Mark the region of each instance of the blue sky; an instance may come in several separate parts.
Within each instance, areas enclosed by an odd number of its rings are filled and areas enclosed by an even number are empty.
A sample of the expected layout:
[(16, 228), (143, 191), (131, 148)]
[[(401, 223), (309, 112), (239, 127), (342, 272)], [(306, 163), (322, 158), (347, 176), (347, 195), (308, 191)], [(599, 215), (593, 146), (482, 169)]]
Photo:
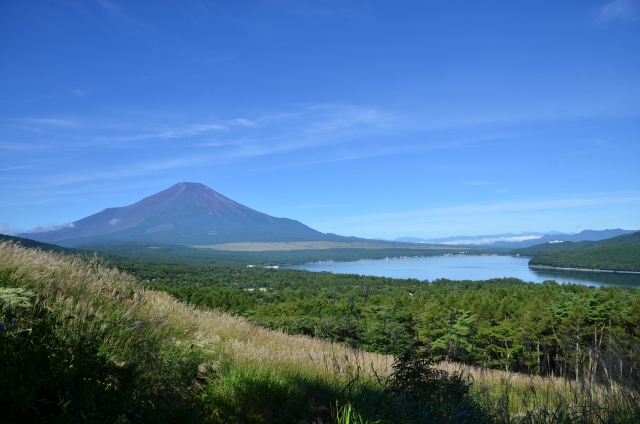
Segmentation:
[(530, 231), (575, 231), (611, 228), (640, 229), (640, 4), (639, 0), (500, 2), (264, 1), (244, 2), (86, 0), (0, 2), (0, 231), (7, 232), (68, 223), (108, 207), (123, 206), (182, 181), (200, 182), (241, 203), (272, 215), (297, 219), (321, 231), (366, 237), (436, 237)]

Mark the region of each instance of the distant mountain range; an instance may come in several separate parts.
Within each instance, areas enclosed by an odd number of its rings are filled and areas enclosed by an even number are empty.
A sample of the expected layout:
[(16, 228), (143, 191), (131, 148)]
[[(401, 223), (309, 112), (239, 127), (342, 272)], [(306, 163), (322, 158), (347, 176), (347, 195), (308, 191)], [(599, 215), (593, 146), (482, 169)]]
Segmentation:
[(606, 229), (608, 230), (585, 230), (579, 233), (574, 234), (570, 234), (553, 231), (545, 233), (527, 232), (516, 234), (510, 233), (502, 234), (471, 236), (459, 236), (443, 238), (424, 239), (408, 237), (402, 237), (394, 240), (398, 242), (419, 243), (454, 245), (469, 245), (489, 247), (523, 248), (548, 243), (591, 241), (597, 241), (627, 234), (633, 233), (638, 230)]
[(355, 239), (317, 231), (295, 220), (273, 217), (240, 204), (222, 195), (201, 183), (180, 183), (128, 206), (104, 209), (100, 212), (69, 224), (63, 228), (52, 231), (24, 233), (18, 236), (49, 243), (72, 247), (87, 244), (117, 243), (124, 241), (141, 241), (183, 245), (200, 245), (236, 242), (331, 241), (351, 241)]

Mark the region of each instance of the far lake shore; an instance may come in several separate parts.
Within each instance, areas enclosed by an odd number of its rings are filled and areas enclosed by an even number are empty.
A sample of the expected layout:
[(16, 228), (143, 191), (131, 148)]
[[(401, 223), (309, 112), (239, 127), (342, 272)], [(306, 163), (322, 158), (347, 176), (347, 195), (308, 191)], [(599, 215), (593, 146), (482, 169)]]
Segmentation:
[(554, 270), (571, 271), (591, 272), (602, 273), (606, 273), (629, 274), (640, 274), (640, 272), (636, 271), (629, 271), (607, 270), (591, 269), (575, 268), (555, 267), (551, 266), (537, 265), (529, 265), (528, 264), (529, 268), (544, 269)]

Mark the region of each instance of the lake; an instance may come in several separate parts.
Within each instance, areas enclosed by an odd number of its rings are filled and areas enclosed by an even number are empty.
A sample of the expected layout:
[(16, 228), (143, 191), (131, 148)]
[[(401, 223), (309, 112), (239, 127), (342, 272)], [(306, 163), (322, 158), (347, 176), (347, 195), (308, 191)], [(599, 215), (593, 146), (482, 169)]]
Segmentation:
[(297, 269), (318, 272), (325, 271), (335, 273), (357, 274), (395, 278), (409, 278), (432, 281), (441, 278), (453, 280), (484, 280), (493, 278), (514, 277), (529, 282), (541, 283), (546, 280), (554, 280), (559, 283), (572, 283), (593, 286), (615, 286), (640, 287), (640, 274), (623, 274), (533, 269), (528, 267), (529, 258), (520, 258), (509, 256), (434, 256), (430, 257), (354, 261), (350, 262), (318, 262), (286, 267), (292, 269)]

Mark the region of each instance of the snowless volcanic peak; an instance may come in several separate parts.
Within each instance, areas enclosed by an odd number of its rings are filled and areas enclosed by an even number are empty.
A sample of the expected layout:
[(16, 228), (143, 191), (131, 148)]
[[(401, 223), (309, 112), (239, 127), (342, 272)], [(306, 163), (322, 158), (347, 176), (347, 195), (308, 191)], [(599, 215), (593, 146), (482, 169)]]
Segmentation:
[(250, 211), (268, 217), (268, 215), (255, 211), (228, 198), (200, 183), (182, 182), (124, 208), (129, 208), (136, 207), (136, 209), (145, 210), (149, 212), (160, 210), (177, 210), (182, 209), (188, 206), (198, 206), (218, 215), (231, 215)]
[(220, 194), (203, 184), (183, 182), (127, 206), (115, 208), (107, 208), (98, 213), (76, 221), (68, 227), (55, 231), (24, 234), (24, 237), (46, 242), (72, 246), (90, 243), (98, 243), (119, 241), (143, 241), (187, 245), (213, 244), (246, 241), (306, 241), (343, 239), (342, 237), (320, 233), (297, 221), (285, 218), (276, 218), (242, 205)]

